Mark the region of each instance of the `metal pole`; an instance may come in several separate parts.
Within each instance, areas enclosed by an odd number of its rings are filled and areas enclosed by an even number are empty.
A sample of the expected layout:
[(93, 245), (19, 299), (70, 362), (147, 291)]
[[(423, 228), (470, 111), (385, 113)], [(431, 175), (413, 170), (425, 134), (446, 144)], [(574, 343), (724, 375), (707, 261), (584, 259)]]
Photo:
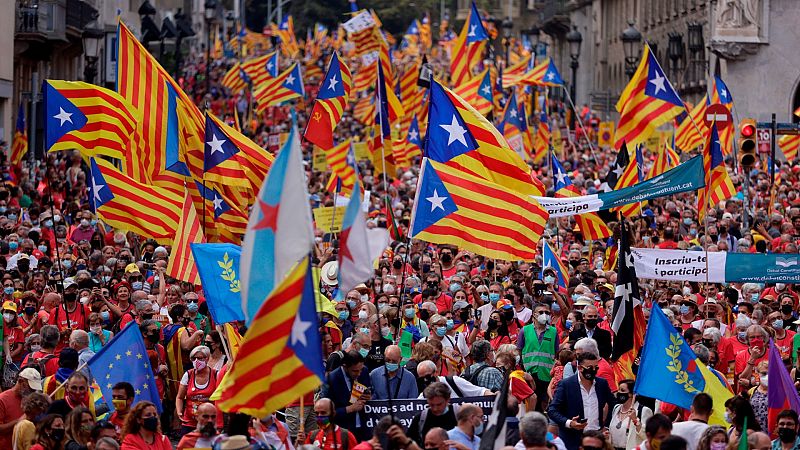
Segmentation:
[(28, 152), (29, 170), (31, 175), (31, 179), (33, 179), (33, 174), (35, 158), (35, 154), (37, 146), (37, 105), (39, 94), (39, 72), (33, 72), (32, 76), (31, 99), (31, 104), (30, 123), (31, 127), (30, 140), (30, 144)]
[(210, 77), (211, 55), (210, 47), (211, 41), (211, 27), (212, 23), (211, 20), (206, 20), (207, 35), (206, 48), (206, 56), (205, 79), (205, 93), (208, 94), (210, 93)]

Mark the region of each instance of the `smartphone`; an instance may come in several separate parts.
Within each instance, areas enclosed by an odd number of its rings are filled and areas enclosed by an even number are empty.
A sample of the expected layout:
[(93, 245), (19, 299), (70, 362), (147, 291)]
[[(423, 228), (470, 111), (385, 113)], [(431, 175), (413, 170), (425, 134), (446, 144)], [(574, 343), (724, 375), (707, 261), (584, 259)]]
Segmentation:
[(586, 418), (582, 418), (578, 419), (578, 422), (581, 423), (587, 423), (588, 421), (588, 419)]

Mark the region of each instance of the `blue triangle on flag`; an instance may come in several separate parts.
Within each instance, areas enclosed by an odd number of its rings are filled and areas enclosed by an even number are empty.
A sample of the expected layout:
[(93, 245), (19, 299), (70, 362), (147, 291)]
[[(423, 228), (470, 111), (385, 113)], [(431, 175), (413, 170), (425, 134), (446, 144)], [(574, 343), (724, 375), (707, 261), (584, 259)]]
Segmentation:
[(466, 124), (445, 90), (438, 82), (433, 81), (430, 90), (430, 108), (426, 142), (426, 156), (437, 162), (445, 162), (455, 157), (479, 148), (477, 142), (467, 128)]
[(226, 202), (218, 192), (218, 191), (210, 187), (205, 186), (201, 183), (195, 181), (198, 190), (203, 198), (213, 204), (214, 212), (214, 217), (215, 219), (226, 212), (231, 210), (231, 206)]
[(323, 100), (333, 98), (345, 96), (344, 84), (342, 80), (342, 76), (339, 58), (336, 53), (333, 53), (330, 62), (329, 67), (324, 80), (320, 87), (320, 91), (317, 98)]
[(180, 160), (180, 132), (181, 128), (177, 108), (177, 99), (178, 95), (171, 83), (167, 83), (168, 100), (168, 117), (166, 127), (167, 131), (165, 153), (165, 165), (164, 169), (183, 176), (192, 176), (184, 162)]
[(90, 195), (92, 195), (92, 200), (90, 204), (94, 213), (105, 204), (113, 199), (114, 195), (107, 183), (94, 157), (92, 157), (90, 161), (91, 168), (90, 185)]
[(80, 109), (49, 83), (45, 81), (44, 86), (44, 99), (46, 107), (46, 143), (48, 149), (57, 142), (65, 135), (75, 130), (79, 130), (85, 126), (88, 121), (87, 117)]
[(421, 173), (414, 214), (412, 232), (412, 236), (417, 234), (451, 214), (457, 211), (458, 209), (445, 185), (429, 161), (426, 160), (423, 165), (423, 169)]
[(684, 105), (678, 94), (674, 89), (664, 73), (652, 52), (648, 52), (647, 77), (647, 82), (645, 88), (645, 94), (647, 95), (672, 104), (683, 107)]
[(239, 152), (239, 149), (220, 127), (206, 114), (204, 149), (204, 173), (210, 170), (232, 157)]

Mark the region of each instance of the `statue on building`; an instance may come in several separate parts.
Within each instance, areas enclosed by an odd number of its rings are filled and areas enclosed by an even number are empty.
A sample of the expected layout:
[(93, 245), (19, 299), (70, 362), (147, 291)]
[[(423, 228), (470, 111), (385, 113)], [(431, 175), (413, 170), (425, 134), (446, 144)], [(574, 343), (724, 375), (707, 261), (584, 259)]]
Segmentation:
[(722, 0), (718, 9), (717, 22), (717, 27), (722, 28), (732, 29), (753, 28), (759, 29), (759, 8), (760, 4), (759, 0)]

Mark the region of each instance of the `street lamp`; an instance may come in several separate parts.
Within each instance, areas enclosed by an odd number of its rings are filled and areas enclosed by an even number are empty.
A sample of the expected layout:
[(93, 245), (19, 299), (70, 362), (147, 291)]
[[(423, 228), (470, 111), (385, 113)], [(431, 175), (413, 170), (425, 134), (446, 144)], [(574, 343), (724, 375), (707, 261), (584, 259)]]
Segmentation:
[(620, 38), (623, 44), (625, 63), (625, 74), (630, 78), (634, 75), (641, 50), (642, 35), (634, 26), (633, 20), (628, 20), (629, 27), (622, 32)]
[(82, 34), (85, 61), (84, 74), (84, 81), (88, 83), (93, 83), (98, 71), (97, 68), (97, 63), (99, 59), (99, 41), (104, 38), (105, 34), (103, 31), (93, 26), (85, 28)]
[(531, 53), (535, 56), (537, 52), (540, 39), (540, 31), (538, 27), (534, 26), (527, 31), (528, 38), (531, 46)]
[(582, 34), (578, 31), (577, 26), (573, 26), (573, 28), (566, 36), (566, 40), (569, 45), (569, 52), (571, 60), (570, 66), (572, 70), (572, 80), (571, 91), (570, 93), (574, 102), (576, 102), (576, 82), (577, 70), (579, 66), (579, 60), (582, 41)]
[(704, 45), (702, 25), (697, 22), (689, 22), (687, 25), (687, 45), (692, 57), (691, 60), (692, 66), (690, 83), (700, 78), (697, 73), (697, 68), (700, 58), (698, 56), (703, 49)]
[(506, 17), (502, 22), (501, 26), (503, 30), (504, 41), (503, 43), (505, 47), (505, 67), (509, 67), (510, 51), (510, 42), (511, 34), (513, 26), (513, 22), (510, 17)]
[(207, 95), (210, 91), (210, 84), (211, 50), (211, 26), (215, 21), (217, 5), (217, 0), (206, 0), (204, 5), (205, 9), (205, 19), (207, 35), (206, 46), (206, 57), (205, 80), (205, 91)]

